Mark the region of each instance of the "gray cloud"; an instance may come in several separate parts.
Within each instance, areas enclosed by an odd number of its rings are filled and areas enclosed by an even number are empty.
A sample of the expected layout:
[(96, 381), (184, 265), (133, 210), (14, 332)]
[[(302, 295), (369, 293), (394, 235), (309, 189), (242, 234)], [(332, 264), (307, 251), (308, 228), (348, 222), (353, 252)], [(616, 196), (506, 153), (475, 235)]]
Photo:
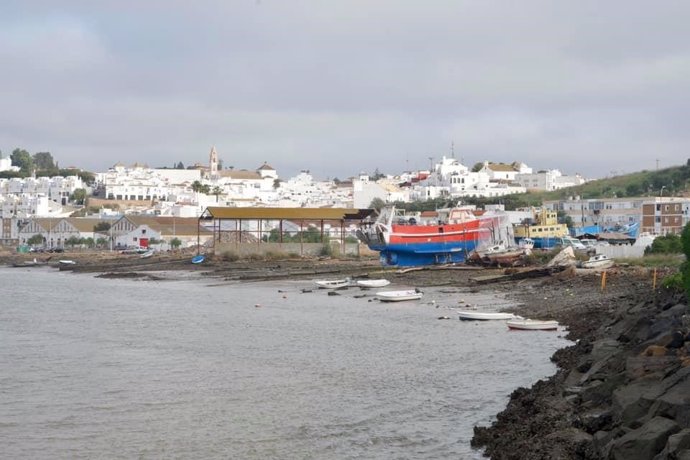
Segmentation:
[(0, 99), (5, 110), (0, 113), (0, 147), (6, 155), (17, 145), (32, 151), (50, 150), (60, 162), (100, 171), (117, 162), (145, 161), (153, 166), (206, 161), (211, 146), (215, 144), (226, 165), (253, 169), (266, 160), (284, 176), (309, 168), (317, 177), (345, 177), (377, 168), (389, 172), (428, 167), (429, 158), (450, 155), (451, 141), (463, 162), (520, 160), (537, 169), (554, 168), (591, 177), (639, 170), (685, 163), (690, 135), (685, 128), (690, 80), (690, 33), (683, 22), (690, 12), (687, 2), (595, 1), (566, 2), (376, 1), (323, 2), (302, 0), (168, 1), (126, 2), (13, 2), (0, 20)]

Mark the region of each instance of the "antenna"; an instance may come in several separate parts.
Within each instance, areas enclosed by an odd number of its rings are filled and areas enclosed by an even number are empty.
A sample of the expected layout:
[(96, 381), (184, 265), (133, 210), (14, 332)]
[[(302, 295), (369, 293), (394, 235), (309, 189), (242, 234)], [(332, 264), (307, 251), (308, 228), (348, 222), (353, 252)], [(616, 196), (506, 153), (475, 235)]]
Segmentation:
[(454, 158), (455, 158), (454, 149), (454, 141), (452, 141), (451, 144), (451, 157)]

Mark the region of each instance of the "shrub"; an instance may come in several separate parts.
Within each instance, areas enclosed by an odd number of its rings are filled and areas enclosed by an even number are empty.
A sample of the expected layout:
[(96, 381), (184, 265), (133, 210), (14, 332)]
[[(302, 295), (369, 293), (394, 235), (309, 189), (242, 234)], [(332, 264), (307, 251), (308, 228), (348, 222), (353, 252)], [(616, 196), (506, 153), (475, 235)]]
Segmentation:
[(684, 277), (682, 273), (678, 272), (674, 274), (667, 276), (662, 279), (661, 284), (664, 288), (674, 290), (682, 291), (684, 288)]
[(232, 251), (226, 251), (221, 254), (221, 260), (225, 261), (226, 262), (234, 262), (238, 260), (239, 258), (238, 254)]

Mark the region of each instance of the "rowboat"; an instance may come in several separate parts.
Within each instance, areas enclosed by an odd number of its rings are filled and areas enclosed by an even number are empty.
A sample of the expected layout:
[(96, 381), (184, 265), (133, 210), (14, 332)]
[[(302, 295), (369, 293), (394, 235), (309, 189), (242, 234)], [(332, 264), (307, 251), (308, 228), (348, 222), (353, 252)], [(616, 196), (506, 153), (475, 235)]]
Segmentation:
[(140, 255), (139, 257), (142, 258), (149, 258), (153, 256), (154, 254), (154, 250), (149, 250), (141, 254)]
[(513, 320), (505, 321), (509, 329), (518, 330), (557, 330), (559, 325), (557, 321), (546, 321), (526, 319), (517, 319)]
[(345, 287), (350, 286), (351, 282), (350, 278), (343, 278), (345, 279), (323, 280), (319, 280), (313, 281), (319, 288), (328, 289), (337, 289)]
[(504, 320), (516, 319), (520, 318), (511, 313), (495, 312), (466, 311), (465, 311), (458, 311), (459, 319), (466, 321), (473, 321), (500, 320)]
[(192, 258), (191, 263), (194, 264), (199, 264), (205, 261), (205, 256), (200, 254)]
[(381, 291), (376, 293), (376, 298), (383, 302), (393, 302), (413, 300), (418, 300), (422, 298), (423, 294), (421, 290), (416, 289), (412, 290), (386, 291)]
[(609, 268), (614, 265), (614, 261), (603, 254), (599, 254), (591, 257), (586, 261), (582, 263), (582, 268), (587, 268), (594, 269), (592, 268), (600, 269), (604, 269)]
[(365, 280), (357, 280), (356, 284), (360, 287), (365, 288), (377, 288), (384, 287), (390, 284), (390, 281), (386, 279), (369, 279)]

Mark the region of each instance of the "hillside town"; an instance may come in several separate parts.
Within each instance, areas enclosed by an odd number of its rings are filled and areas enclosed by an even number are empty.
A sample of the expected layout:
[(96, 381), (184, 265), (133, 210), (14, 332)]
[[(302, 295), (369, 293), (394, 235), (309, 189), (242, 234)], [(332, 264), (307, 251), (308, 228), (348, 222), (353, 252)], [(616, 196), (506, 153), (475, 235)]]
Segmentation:
[[(587, 180), (578, 174), (567, 175), (556, 169), (536, 171), (521, 161), (508, 164), (485, 161), (470, 168), (454, 157), (443, 156), (427, 170), (405, 171), (398, 174), (362, 173), (346, 180), (316, 180), (307, 169), (290, 178), (283, 178), (265, 161), (253, 170), (224, 167), (218, 151), (212, 147), (207, 162), (186, 168), (151, 168), (141, 162), (130, 165), (117, 163), (104, 172), (96, 172), (92, 183), (86, 183), (80, 176), (27, 177), (0, 178), (0, 244), (7, 246), (30, 245), (50, 249), (79, 244), (109, 249), (154, 244), (163, 250), (176, 246), (184, 247), (207, 242), (212, 238), (212, 230), (199, 226), (197, 221), (207, 207), (258, 208), (368, 208), (376, 201), (384, 204), (406, 203), (436, 199), (460, 200), (470, 198), (496, 199), (493, 208), (501, 208), (500, 197), (532, 191), (551, 191), (583, 184)], [(544, 209), (560, 212), (578, 227), (597, 225), (607, 228), (635, 225), (643, 232), (657, 234), (678, 233), (688, 221), (690, 199), (669, 196), (583, 199), (573, 196), (565, 200), (543, 202)], [(519, 225), (532, 217), (535, 209), (507, 210), (512, 225)], [(9, 158), (0, 158), (0, 171), (18, 171)], [(343, 230), (327, 223), (325, 230), (333, 238), (343, 237)], [(353, 239), (357, 229), (356, 223), (352, 222), (344, 230), (344, 235)]]

